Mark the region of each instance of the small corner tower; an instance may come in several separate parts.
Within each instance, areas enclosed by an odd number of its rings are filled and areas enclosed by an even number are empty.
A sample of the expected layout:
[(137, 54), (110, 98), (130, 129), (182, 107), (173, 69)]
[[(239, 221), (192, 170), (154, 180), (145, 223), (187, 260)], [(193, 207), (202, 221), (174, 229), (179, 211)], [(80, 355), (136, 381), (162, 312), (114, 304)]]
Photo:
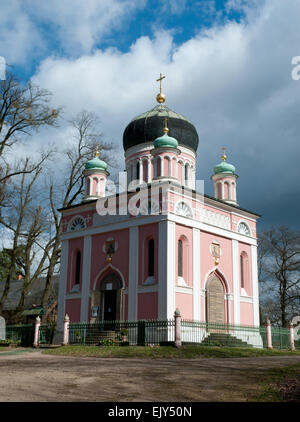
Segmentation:
[[(165, 118), (165, 123), (163, 131), (164, 134), (154, 140), (154, 147), (151, 152), (153, 156), (156, 163), (157, 163), (154, 167), (154, 176), (153, 180), (160, 179), (171, 179), (178, 182), (178, 174), (177, 176), (175, 161), (177, 157), (181, 152), (178, 148), (178, 141), (174, 138), (168, 135), (169, 130), (167, 126), (167, 118)], [(160, 165), (157, 164), (160, 159)]]
[(105, 193), (107, 177), (109, 174), (106, 169), (107, 169), (107, 164), (102, 160), (100, 160), (99, 155), (98, 145), (96, 145), (95, 157), (87, 162), (85, 166), (85, 170), (83, 172), (85, 179), (86, 192), (85, 193), (84, 201), (94, 200), (105, 196)]
[(236, 181), (238, 176), (235, 172), (235, 167), (231, 164), (226, 161), (227, 157), (225, 153), (225, 148), (223, 146), (222, 162), (214, 168), (214, 175), (210, 176), (214, 184), (214, 198), (222, 200), (230, 204), (237, 205), (236, 188)]

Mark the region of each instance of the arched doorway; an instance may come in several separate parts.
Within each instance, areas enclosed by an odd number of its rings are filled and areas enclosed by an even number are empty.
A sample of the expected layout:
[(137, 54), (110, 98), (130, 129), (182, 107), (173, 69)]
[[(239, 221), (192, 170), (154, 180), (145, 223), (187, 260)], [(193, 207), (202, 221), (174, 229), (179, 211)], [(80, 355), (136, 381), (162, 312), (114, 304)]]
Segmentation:
[(225, 311), (224, 289), (223, 284), (219, 278), (214, 274), (209, 278), (207, 282), (206, 293), (206, 318), (207, 322), (211, 323), (220, 324), (226, 324)]
[[(92, 305), (92, 317), (91, 321), (95, 320), (102, 321), (107, 321), (122, 320), (122, 303), (123, 295), (122, 282), (118, 274), (114, 272), (110, 272), (104, 276), (100, 282), (99, 289), (94, 291), (91, 305)], [(97, 317), (94, 312), (95, 308), (97, 311)]]

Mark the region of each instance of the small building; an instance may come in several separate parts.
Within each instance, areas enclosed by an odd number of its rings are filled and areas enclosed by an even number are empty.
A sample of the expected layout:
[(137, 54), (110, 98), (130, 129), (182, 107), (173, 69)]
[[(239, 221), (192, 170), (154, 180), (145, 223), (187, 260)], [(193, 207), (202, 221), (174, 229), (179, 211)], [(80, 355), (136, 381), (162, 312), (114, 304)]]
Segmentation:
[[(24, 310), (22, 313), (22, 322), (27, 324), (34, 322), (37, 316), (41, 317), (42, 322), (56, 322), (57, 318), (58, 296), (59, 275), (54, 275), (52, 285), (46, 306), (44, 309), (41, 305), (42, 298), (45, 287), (46, 279), (42, 277), (37, 278), (33, 283), (25, 299), (25, 305)], [(4, 302), (3, 313), (6, 319), (6, 323), (8, 324), (12, 321), (22, 293), (23, 285), (23, 278), (11, 281), (8, 295), (6, 301)], [(4, 288), (4, 281), (0, 285), (0, 296), (2, 295)]]

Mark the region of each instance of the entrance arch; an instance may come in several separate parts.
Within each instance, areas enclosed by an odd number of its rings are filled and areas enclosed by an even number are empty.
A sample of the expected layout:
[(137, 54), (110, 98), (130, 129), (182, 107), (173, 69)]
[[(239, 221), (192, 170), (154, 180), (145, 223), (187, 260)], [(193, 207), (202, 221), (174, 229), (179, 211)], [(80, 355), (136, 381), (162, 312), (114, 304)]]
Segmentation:
[(214, 274), (207, 280), (206, 291), (206, 321), (210, 323), (222, 324), (226, 324), (225, 309), (225, 301), (224, 296), (225, 292), (223, 282)]
[[(122, 319), (123, 297), (122, 281), (119, 275), (115, 271), (110, 271), (104, 275), (99, 284), (99, 288), (93, 292), (92, 303), (92, 321), (98, 320), (99, 321), (107, 321), (120, 320)], [(97, 312), (97, 317), (94, 313), (95, 308)]]

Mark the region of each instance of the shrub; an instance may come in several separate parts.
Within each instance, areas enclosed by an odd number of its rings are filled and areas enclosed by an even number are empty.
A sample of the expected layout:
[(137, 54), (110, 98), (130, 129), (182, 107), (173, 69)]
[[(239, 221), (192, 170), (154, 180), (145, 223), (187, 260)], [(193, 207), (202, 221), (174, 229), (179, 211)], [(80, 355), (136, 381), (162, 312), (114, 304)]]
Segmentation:
[(119, 341), (115, 339), (104, 339), (100, 341), (98, 345), (101, 346), (119, 346)]

